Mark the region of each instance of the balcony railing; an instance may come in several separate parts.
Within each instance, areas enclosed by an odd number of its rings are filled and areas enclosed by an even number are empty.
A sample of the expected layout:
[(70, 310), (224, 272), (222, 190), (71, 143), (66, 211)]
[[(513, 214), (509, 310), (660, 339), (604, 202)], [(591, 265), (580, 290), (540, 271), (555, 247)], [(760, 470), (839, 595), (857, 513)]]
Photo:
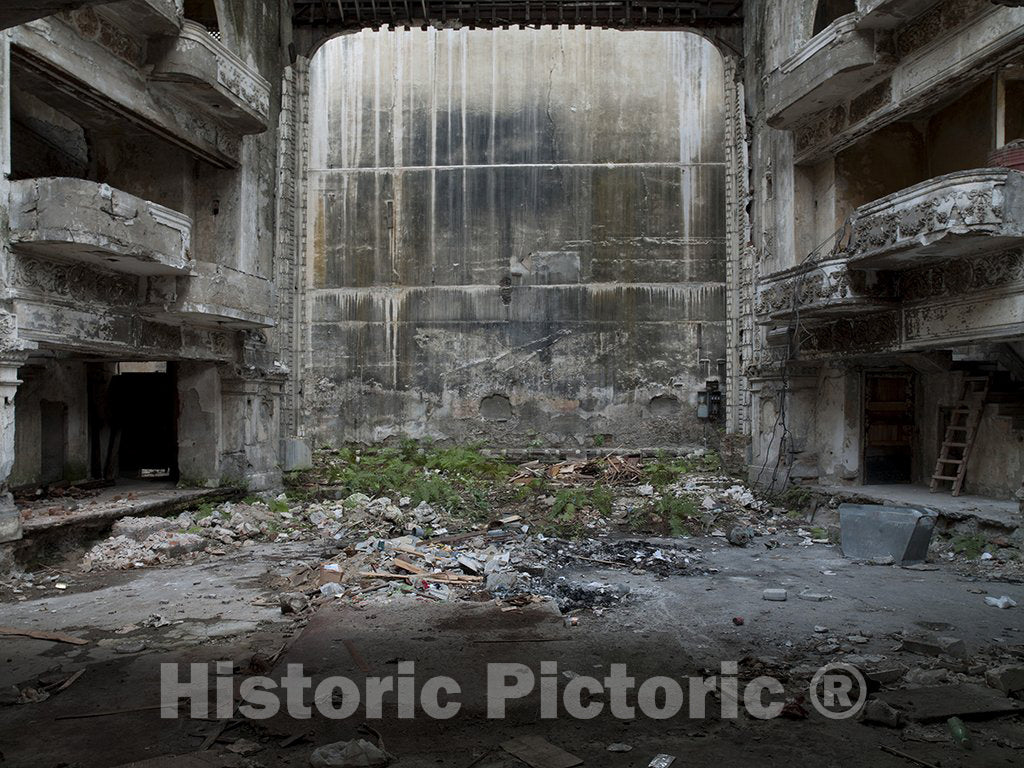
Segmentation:
[(759, 284), (755, 309), (762, 323), (809, 321), (821, 318), (831, 319), (873, 312), (889, 308), (894, 304), (895, 295), (894, 284), (889, 275), (850, 270), (843, 255), (820, 262), (805, 264), (770, 276)]
[(193, 265), (190, 250), (192, 221), (184, 214), (99, 183), (75, 178), (47, 177), (12, 182), (10, 214), (11, 241), (14, 248), (31, 254), (96, 264), (115, 271), (141, 275), (172, 275), (189, 274)]
[(274, 325), (272, 285), (268, 279), (212, 263), (198, 262), (192, 276), (178, 282), (178, 300), (171, 308), (170, 318), (185, 319), (201, 324), (214, 325), (236, 329), (270, 327)]
[(935, 178), (874, 201), (857, 209), (853, 218), (853, 234), (848, 249), (848, 265), (855, 269), (903, 269), (945, 259), (977, 255), (1024, 244), (1024, 173), (1004, 168), (991, 168), (956, 172)]
[(270, 85), (256, 70), (249, 66), (199, 24), (186, 20), (179, 35), (164, 42), (153, 44), (151, 82), (172, 97), (186, 102), (242, 135), (261, 133), (267, 129), (269, 117)]

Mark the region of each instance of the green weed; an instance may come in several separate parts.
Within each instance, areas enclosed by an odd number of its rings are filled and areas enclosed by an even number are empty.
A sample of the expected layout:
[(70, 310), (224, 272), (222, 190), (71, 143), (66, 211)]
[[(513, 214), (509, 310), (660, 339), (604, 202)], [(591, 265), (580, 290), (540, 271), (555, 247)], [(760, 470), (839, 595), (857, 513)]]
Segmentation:
[(966, 557), (972, 559), (978, 559), (987, 547), (987, 540), (980, 534), (972, 534), (970, 535), (962, 534), (954, 537), (951, 542), (951, 547), (953, 551)]

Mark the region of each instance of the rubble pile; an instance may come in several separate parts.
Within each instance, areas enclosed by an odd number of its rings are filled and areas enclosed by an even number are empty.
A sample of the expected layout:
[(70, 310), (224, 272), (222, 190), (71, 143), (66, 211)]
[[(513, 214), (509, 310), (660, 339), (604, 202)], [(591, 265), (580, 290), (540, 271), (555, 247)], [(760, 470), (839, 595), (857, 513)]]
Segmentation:
[(97, 544), (84, 555), (81, 566), (84, 571), (103, 570), (121, 570), (197, 558), (207, 546), (207, 539), (197, 534), (180, 530), (188, 515), (184, 514), (177, 519), (168, 519), (156, 517), (140, 518), (125, 517), (114, 524), (112, 536)]
[[(638, 539), (615, 539), (622, 527), (632, 531), (637, 509), (649, 510), (665, 501), (666, 515), (677, 514), (674, 500), (682, 500), (685, 528), (665, 530), (676, 542), (695, 534), (727, 537), (730, 543), (744, 547), (794, 521), (732, 478), (717, 472), (686, 473), (682, 466), (659, 461), (648, 465), (637, 457), (611, 456), (549, 464), (533, 461), (520, 465), (516, 473), (494, 480), (495, 486), (531, 488), (541, 479), (540, 492), (532, 498), (520, 495), (516, 514), (504, 514), (487, 523), (440, 504), (414, 500), (401, 489), (377, 497), (335, 489), (327, 494), (338, 498), (289, 499), (288, 495), (210, 505), (170, 518), (124, 518), (115, 524), (110, 536), (85, 553), (81, 566), (86, 571), (118, 570), (226, 554), (259, 541), (317, 540), (339, 549), (342, 554), (324, 566), (330, 595), (409, 592), (447, 599), (454, 593), (485, 590), (506, 597), (529, 592), (558, 597), (567, 591), (550, 573), (552, 563), (595, 563), (665, 576), (689, 572), (700, 559), (695, 547), (657, 547)], [(685, 461), (704, 461), (707, 457), (699, 451)], [(615, 492), (593, 489), (602, 483)]]

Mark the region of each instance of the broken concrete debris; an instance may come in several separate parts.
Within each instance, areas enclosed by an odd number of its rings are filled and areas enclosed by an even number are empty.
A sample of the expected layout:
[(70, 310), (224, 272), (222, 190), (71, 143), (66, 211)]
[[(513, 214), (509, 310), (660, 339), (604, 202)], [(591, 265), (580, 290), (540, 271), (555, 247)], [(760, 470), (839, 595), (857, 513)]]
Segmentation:
[(954, 716), (964, 718), (984, 718), (1024, 712), (1024, 706), (992, 688), (974, 683), (961, 683), (950, 685), (926, 686), (882, 691), (876, 694), (876, 698), (901, 713), (901, 717), (914, 722), (943, 722)]
[(902, 722), (902, 716), (898, 711), (882, 700), (876, 699), (870, 699), (866, 703), (862, 711), (861, 718), (863, 722), (871, 724), (877, 724), (892, 728), (899, 728)]
[(280, 596), (280, 605), (282, 614), (300, 614), (309, 608), (309, 601), (305, 594), (296, 592), (297, 593), (285, 593)]
[(1010, 695), (1024, 692), (1024, 666), (1011, 664), (1004, 664), (986, 671), (985, 678), (990, 686)]
[(583, 760), (556, 746), (542, 737), (532, 735), (530, 736), (520, 736), (507, 740), (501, 744), (502, 749), (533, 768), (571, 768), (583, 764)]
[(920, 634), (916, 634), (903, 637), (902, 644), (903, 650), (922, 655), (935, 656), (945, 655), (957, 657), (965, 657), (967, 653), (966, 645), (962, 639), (951, 637), (944, 637)]
[(359, 767), (376, 768), (381, 768), (390, 764), (394, 758), (381, 748), (363, 739), (348, 741), (342, 741), (321, 746), (315, 749), (310, 756), (309, 761), (310, 768), (355, 768)]

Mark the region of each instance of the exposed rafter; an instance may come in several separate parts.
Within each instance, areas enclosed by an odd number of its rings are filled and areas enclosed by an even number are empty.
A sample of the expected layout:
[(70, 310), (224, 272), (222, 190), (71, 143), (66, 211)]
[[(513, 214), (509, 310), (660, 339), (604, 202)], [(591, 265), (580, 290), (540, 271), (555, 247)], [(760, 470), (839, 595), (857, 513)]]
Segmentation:
[(338, 29), (441, 27), (499, 28), (517, 26), (578, 25), (620, 29), (731, 26), (742, 23), (743, 0), (695, 0), (680, 2), (661, 0), (334, 0), (294, 0), (296, 25), (323, 25)]

